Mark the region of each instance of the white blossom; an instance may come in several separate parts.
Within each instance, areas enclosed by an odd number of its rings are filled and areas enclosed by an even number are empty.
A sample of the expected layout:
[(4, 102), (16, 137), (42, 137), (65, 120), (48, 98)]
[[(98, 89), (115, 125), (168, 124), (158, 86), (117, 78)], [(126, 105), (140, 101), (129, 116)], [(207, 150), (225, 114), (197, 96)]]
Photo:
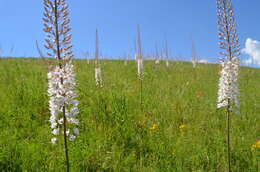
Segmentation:
[(101, 68), (100, 67), (96, 67), (95, 70), (95, 75), (96, 85), (102, 87), (103, 86), (102, 83), (102, 79)]
[(79, 129), (77, 128), (73, 128), (73, 132), (77, 135), (79, 135)]
[(55, 137), (51, 139), (51, 143), (54, 144), (56, 144), (57, 140), (57, 138)]
[(71, 134), (69, 134), (69, 139), (70, 141), (74, 141), (76, 137), (77, 136), (75, 136)]
[(217, 107), (219, 108), (224, 107), (230, 105), (231, 111), (234, 107), (239, 108), (240, 104), (239, 99), (238, 78), (239, 62), (239, 60), (238, 59), (234, 57), (233, 59), (222, 63), (222, 69), (220, 73), (221, 75), (219, 81), (219, 87), (218, 94)]
[[(60, 128), (61, 128), (64, 121), (63, 114), (63, 110), (65, 110), (65, 115), (67, 119), (66, 121), (67, 123), (67, 128), (69, 132), (69, 128), (73, 128), (74, 125), (79, 125), (79, 121), (75, 118), (79, 113), (78, 106), (78, 102), (76, 99), (76, 94), (74, 90), (74, 89), (76, 85), (75, 77), (73, 71), (73, 65), (69, 62), (62, 67), (58, 66), (57, 66), (52, 70), (48, 73), (48, 94), (50, 98), (49, 103), (49, 108), (51, 115), (49, 120), (51, 124), (52, 132), (52, 134), (56, 136), (60, 134)], [(52, 138), (51, 142), (54, 143), (57, 141), (57, 138)]]
[(169, 67), (169, 62), (170, 61), (166, 60), (166, 67)]
[(64, 119), (62, 118), (58, 120), (58, 122), (61, 126), (63, 123)]
[(192, 64), (194, 69), (196, 67), (197, 61), (194, 59), (192, 59)]
[(52, 130), (52, 134), (57, 136), (58, 134), (59, 136), (59, 128), (55, 128)]
[(138, 75), (139, 78), (142, 79), (143, 79), (143, 60), (140, 58), (138, 58), (137, 61)]

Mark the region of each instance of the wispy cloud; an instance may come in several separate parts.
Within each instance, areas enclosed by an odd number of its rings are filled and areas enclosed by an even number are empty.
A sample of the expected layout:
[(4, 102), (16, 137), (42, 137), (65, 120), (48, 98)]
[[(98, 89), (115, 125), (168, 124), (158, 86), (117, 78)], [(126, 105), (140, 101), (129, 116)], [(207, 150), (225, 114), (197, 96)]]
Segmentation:
[(250, 39), (252, 38), (247, 38), (246, 42), (245, 43), (245, 47), (246, 48), (242, 49), (242, 52), (250, 56), (249, 57), (249, 58), (243, 61), (242, 62), (242, 63), (247, 64), (253, 64), (260, 65), (260, 42), (256, 40)]

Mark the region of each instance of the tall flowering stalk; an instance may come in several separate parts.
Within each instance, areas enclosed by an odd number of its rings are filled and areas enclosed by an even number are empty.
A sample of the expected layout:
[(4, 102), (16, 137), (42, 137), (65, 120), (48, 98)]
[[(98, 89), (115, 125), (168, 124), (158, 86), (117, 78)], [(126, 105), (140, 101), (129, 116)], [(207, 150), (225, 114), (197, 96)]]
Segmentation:
[(155, 47), (156, 50), (155, 57), (156, 55), (155, 60), (155, 64), (160, 64), (160, 56), (158, 50), (157, 43)]
[(52, 132), (54, 136), (51, 141), (54, 145), (57, 141), (57, 135), (63, 134), (64, 147), (66, 162), (67, 172), (69, 171), (69, 158), (68, 151), (67, 136), (72, 142), (79, 133), (77, 126), (79, 125), (79, 121), (75, 118), (79, 113), (78, 106), (78, 102), (76, 99), (76, 94), (74, 90), (76, 84), (75, 77), (73, 69), (72, 61), (73, 55), (71, 48), (72, 48), (71, 41), (72, 35), (69, 33), (71, 29), (69, 25), (70, 21), (68, 15), (68, 6), (65, 0), (44, 0), (44, 30), (47, 34), (45, 47), (48, 51), (48, 56), (57, 58), (58, 65), (51, 67), (48, 76), (48, 94), (50, 98), (49, 103), (49, 107), (51, 115), (50, 120)]
[(217, 105), (218, 108), (225, 107), (227, 115), (227, 139), (228, 161), (228, 168), (229, 172), (231, 171), (230, 143), (231, 114), (234, 110), (239, 108), (239, 98), (238, 79), (239, 61), (238, 57), (240, 56), (240, 48), (237, 31), (236, 30), (236, 26), (234, 17), (234, 13), (231, 0), (217, 0), (217, 11), (219, 31), (219, 39), (220, 39), (219, 43), (220, 47), (223, 51), (219, 53), (223, 56), (221, 59), (222, 65), (222, 69), (220, 73), (221, 75), (219, 81), (219, 87)]
[(102, 77), (101, 69), (99, 59), (99, 43), (98, 30), (96, 30), (96, 44), (95, 59), (95, 76), (96, 84), (98, 87), (102, 87), (103, 86)]
[(165, 44), (165, 61), (166, 67), (169, 67), (169, 56), (168, 43), (166, 39)]
[(137, 40), (136, 44), (137, 42), (136, 52), (137, 66), (138, 72), (138, 76), (140, 80), (143, 80), (144, 73), (143, 58), (141, 43), (141, 37), (140, 28), (138, 24), (137, 31)]
[(143, 86), (144, 70), (143, 61), (143, 57), (141, 43), (141, 37), (140, 28), (138, 24), (137, 29), (137, 37), (136, 46), (137, 44), (136, 48), (136, 52), (135, 56), (136, 54), (137, 66), (138, 78), (140, 82), (140, 102), (141, 108), (142, 110), (143, 98), (142, 92)]
[(124, 57), (125, 58), (124, 63), (125, 66), (127, 66), (129, 58), (129, 57), (126, 53)]
[(195, 43), (196, 42), (192, 41), (192, 60), (193, 68), (195, 68), (198, 60), (197, 58), (197, 54), (196, 50)]

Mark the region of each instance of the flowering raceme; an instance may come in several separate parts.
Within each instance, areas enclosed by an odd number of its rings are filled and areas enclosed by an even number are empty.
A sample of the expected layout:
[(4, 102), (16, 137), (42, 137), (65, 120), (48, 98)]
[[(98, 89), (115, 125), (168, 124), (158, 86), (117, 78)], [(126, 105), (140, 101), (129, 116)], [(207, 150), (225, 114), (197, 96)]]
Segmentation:
[(137, 59), (137, 63), (138, 73), (138, 77), (141, 79), (143, 79), (143, 62), (142, 58), (138, 58), (140, 59)]
[(95, 60), (95, 74), (96, 86), (101, 87), (103, 87), (102, 77), (100, 64), (99, 59), (100, 58), (99, 55), (99, 40), (98, 31), (96, 28), (96, 45)]
[(234, 13), (231, 0), (217, 0), (217, 12), (219, 31), (218, 36), (219, 34), (219, 44), (222, 51), (219, 53), (223, 56), (221, 59), (222, 64), (222, 68), (220, 72), (221, 75), (219, 81), (219, 86), (217, 104), (218, 109), (222, 107), (227, 107), (228, 111), (232, 111), (236, 107), (238, 111), (239, 105), (239, 100), (238, 77), (239, 66), (240, 46), (235, 22)]
[[(78, 101), (74, 98), (76, 98), (76, 94), (74, 91), (75, 85), (76, 87), (75, 77), (73, 73), (73, 65), (70, 63), (68, 63), (61, 68), (58, 66), (56, 67), (48, 73), (48, 80), (49, 78), (48, 87), (48, 94), (50, 98), (49, 103), (49, 107), (51, 114), (50, 120), (52, 132), (53, 136), (57, 136), (62, 133), (60, 129), (63, 124), (63, 115), (62, 117), (63, 110), (63, 106), (65, 111), (67, 123), (67, 132), (66, 130), (67, 135), (72, 142), (75, 138), (75, 135), (79, 135), (79, 130), (76, 128), (79, 124), (78, 118), (77, 120), (76, 117), (79, 113), (78, 106)], [(56, 137), (52, 138), (52, 143), (56, 143), (57, 139)]]
[(102, 81), (101, 68), (100, 67), (96, 67), (95, 70), (95, 75), (96, 85), (102, 87), (103, 86)]
[(227, 158), (228, 170), (229, 172), (233, 171), (231, 165), (231, 143), (230, 139), (231, 119), (231, 115), (234, 109), (239, 114), (239, 97), (238, 80), (239, 62), (240, 50), (240, 46), (235, 21), (234, 12), (231, 0), (217, 0), (217, 9), (218, 27), (219, 31), (218, 34), (219, 40), (219, 44), (221, 51), (220, 53), (222, 56), (221, 60), (222, 64), (222, 68), (220, 72), (219, 85), (217, 104), (217, 108), (226, 107), (226, 111), (227, 133), (226, 131), (227, 140), (226, 144), (227, 148)]
[(64, 151), (65, 155), (67, 172), (71, 171), (70, 170), (69, 155), (69, 151), (67, 142), (67, 138), (72, 141), (74, 140), (79, 133), (77, 126), (79, 125), (79, 121), (75, 118), (79, 113), (78, 106), (78, 102), (76, 99), (76, 94), (74, 91), (76, 84), (75, 78), (73, 70), (72, 59), (74, 56), (72, 50), (72, 46), (71, 42), (72, 36), (70, 33), (71, 29), (69, 25), (70, 23), (68, 7), (66, 0), (43, 0), (44, 6), (44, 15), (43, 19), (44, 23), (44, 29), (43, 29), (46, 34), (45, 44), (45, 48), (48, 50), (47, 55), (50, 57), (54, 57), (58, 60), (55, 62), (59, 65), (51, 68), (48, 74), (48, 94), (50, 98), (49, 103), (49, 108), (51, 115), (49, 120), (51, 124), (52, 134), (55, 136), (50, 140), (54, 145), (57, 141), (57, 135), (63, 134), (64, 147)]
[(240, 105), (239, 98), (238, 79), (237, 81), (238, 75), (239, 65), (239, 61), (238, 59), (234, 57), (233, 59), (222, 63), (222, 67), (221, 74), (219, 81), (219, 87), (218, 94), (217, 107), (219, 108), (227, 106), (230, 104), (231, 105), (230, 107), (232, 110), (232, 106), (239, 108)]

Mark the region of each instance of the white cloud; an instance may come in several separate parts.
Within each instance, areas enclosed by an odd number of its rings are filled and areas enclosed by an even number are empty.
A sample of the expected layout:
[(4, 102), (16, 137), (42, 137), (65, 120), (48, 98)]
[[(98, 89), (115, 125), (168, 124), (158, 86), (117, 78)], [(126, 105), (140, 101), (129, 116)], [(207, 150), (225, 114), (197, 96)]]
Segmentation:
[(209, 63), (207, 59), (202, 59), (198, 60), (198, 63), (207, 64)]
[(242, 52), (250, 56), (249, 58), (243, 61), (243, 63), (248, 64), (255, 64), (260, 65), (260, 42), (256, 40), (252, 40), (251, 38), (247, 38), (246, 42), (245, 43), (245, 47), (246, 48), (242, 49)]

